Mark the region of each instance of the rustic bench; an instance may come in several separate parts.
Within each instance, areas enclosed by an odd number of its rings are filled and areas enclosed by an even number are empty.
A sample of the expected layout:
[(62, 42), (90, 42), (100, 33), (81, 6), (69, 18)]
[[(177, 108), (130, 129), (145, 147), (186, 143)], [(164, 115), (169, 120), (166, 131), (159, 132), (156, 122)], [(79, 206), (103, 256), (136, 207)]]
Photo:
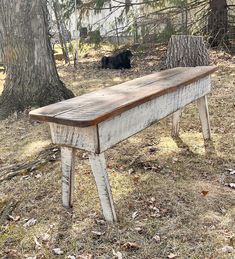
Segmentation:
[(53, 143), (61, 145), (62, 177), (62, 199), (64, 207), (72, 207), (73, 201), (74, 171), (74, 160), (75, 148), (85, 150), (89, 152), (89, 158), (93, 174), (95, 179), (104, 216), (107, 221), (112, 222), (117, 220), (106, 170), (104, 151), (125, 139), (144, 129), (163, 118), (173, 113), (173, 133), (177, 134), (179, 126), (179, 109), (192, 102), (197, 100), (204, 139), (208, 139), (211, 137), (208, 111), (206, 95), (210, 92), (211, 85), (210, 76), (217, 68), (213, 66), (203, 66), (201, 67), (179, 67), (155, 73), (117, 85), (86, 94), (37, 109), (30, 112), (30, 117), (36, 120), (49, 122), (51, 133)]

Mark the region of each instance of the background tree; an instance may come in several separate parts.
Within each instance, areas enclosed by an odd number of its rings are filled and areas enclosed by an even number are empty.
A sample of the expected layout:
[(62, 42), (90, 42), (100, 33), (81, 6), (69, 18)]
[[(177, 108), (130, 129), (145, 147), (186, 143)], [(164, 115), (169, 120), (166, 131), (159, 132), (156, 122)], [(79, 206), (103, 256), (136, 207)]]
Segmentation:
[(62, 51), (64, 57), (65, 63), (69, 63), (70, 62), (69, 57), (69, 52), (67, 46), (67, 41), (72, 39), (66, 39), (68, 38), (64, 35), (64, 31), (67, 30), (65, 26), (63, 21), (63, 17), (61, 14), (61, 6), (59, 2), (53, 0), (52, 3), (52, 7), (55, 15), (55, 19), (57, 27), (59, 39)]
[(210, 0), (209, 3), (208, 25), (209, 41), (210, 45), (213, 46), (218, 46), (223, 40), (227, 45), (228, 43), (228, 39), (227, 35), (228, 29), (228, 8), (227, 1), (225, 0)]
[(33, 106), (42, 106), (62, 100), (70, 98), (74, 96), (72, 92), (66, 88), (59, 78), (56, 68), (51, 46), (49, 41), (47, 11), (46, 0), (2, 0), (0, 7), (0, 49), (2, 60), (7, 68), (6, 73), (7, 73), (3, 92), (0, 98), (0, 119), (3, 119), (15, 111), (22, 111), (27, 108)]
[[(88, 14), (92, 16), (93, 15), (104, 10), (110, 10), (107, 17), (113, 13), (121, 9), (121, 15), (119, 15), (120, 26), (108, 32), (109, 35), (114, 34), (117, 30), (119, 37), (129, 33), (134, 26), (139, 34), (140, 29), (148, 33), (154, 32), (161, 33), (159, 30), (164, 30), (164, 22), (169, 28), (173, 28), (174, 33), (183, 34), (204, 35), (208, 41), (212, 46), (224, 45), (228, 45), (229, 31), (229, 25), (228, 27), (229, 18), (228, 11), (234, 0), (150, 0), (140, 1), (124, 0), (120, 1), (116, 0), (92, 0), (88, 2), (79, 0), (78, 3), (79, 13), (80, 17)], [(64, 16), (68, 19), (74, 11), (74, 0), (61, 0), (61, 8), (62, 6)], [(101, 28), (106, 17), (102, 17), (101, 21), (97, 21), (93, 26), (93, 30), (99, 29), (99, 23)], [(125, 16), (129, 16), (128, 21), (124, 29), (122, 22)], [(167, 41), (170, 37), (162, 37), (163, 35), (157, 39), (162, 38)], [(143, 12), (136, 12), (137, 5)], [(131, 22), (131, 17), (130, 13), (134, 13), (134, 17)]]

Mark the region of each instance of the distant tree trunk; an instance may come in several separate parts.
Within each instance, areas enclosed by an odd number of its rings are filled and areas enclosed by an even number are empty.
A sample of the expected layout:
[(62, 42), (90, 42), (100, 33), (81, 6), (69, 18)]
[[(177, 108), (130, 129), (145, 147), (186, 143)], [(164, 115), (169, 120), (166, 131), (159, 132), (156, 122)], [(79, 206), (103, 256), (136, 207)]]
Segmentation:
[(37, 106), (42, 106), (62, 100), (70, 98), (74, 96), (72, 92), (66, 88), (60, 80), (57, 72), (49, 39), (46, 0), (2, 0), (0, 6), (0, 50), (3, 61), (7, 68), (7, 74), (3, 92), (0, 98), (0, 119), (3, 119), (15, 111), (22, 111), (28, 107)]
[(203, 41), (203, 37), (198, 36), (178, 35), (173, 35), (170, 40), (168, 46), (167, 51), (166, 68), (183, 67), (205, 66), (209, 64), (209, 58), (207, 49)]
[(59, 37), (61, 47), (65, 62), (65, 63), (69, 63), (68, 49), (67, 49), (65, 37), (64, 38), (62, 27), (61, 20), (59, 13), (58, 3), (55, 1), (53, 1), (53, 7), (55, 15), (56, 21)]
[(209, 5), (210, 11), (208, 19), (208, 24), (209, 42), (212, 47), (217, 46), (223, 42), (227, 44), (228, 42), (227, 34), (228, 30), (228, 8), (227, 1), (225, 0), (209, 0)]
[[(203, 37), (198, 36), (180, 35), (173, 35), (170, 39), (167, 50), (166, 68), (185, 67), (206, 66), (209, 64), (209, 57), (208, 52), (203, 40)], [(179, 126), (182, 109), (181, 109), (173, 113), (172, 136), (177, 138), (179, 135)]]

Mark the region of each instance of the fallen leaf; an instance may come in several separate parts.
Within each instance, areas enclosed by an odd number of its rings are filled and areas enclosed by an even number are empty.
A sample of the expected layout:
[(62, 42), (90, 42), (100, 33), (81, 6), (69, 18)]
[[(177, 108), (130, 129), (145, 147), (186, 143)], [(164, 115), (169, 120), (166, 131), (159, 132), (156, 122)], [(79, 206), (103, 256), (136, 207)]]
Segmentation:
[(118, 251), (116, 252), (113, 250), (112, 249), (113, 254), (115, 257), (113, 258), (118, 259), (122, 259), (122, 253)]
[(234, 175), (235, 174), (235, 170), (233, 169), (227, 169), (227, 171), (228, 171), (230, 175)]
[(42, 246), (38, 240), (37, 237), (34, 237), (34, 241), (36, 246), (35, 247), (36, 250), (40, 250), (42, 247)]
[(129, 242), (125, 243), (122, 247), (126, 250), (128, 250), (132, 251), (137, 250), (141, 248), (140, 245), (137, 244), (133, 242)]
[(156, 234), (153, 238), (153, 239), (156, 243), (160, 243), (161, 241), (161, 240), (160, 236)]
[(66, 258), (71, 259), (76, 259), (76, 257), (72, 255), (68, 255), (68, 257)]
[(133, 219), (137, 218), (139, 214), (138, 215), (138, 211), (136, 211), (132, 213), (132, 219)]
[(37, 220), (33, 218), (30, 219), (22, 226), (26, 227), (30, 227), (36, 224)]
[(179, 256), (173, 253), (170, 253), (168, 256), (169, 259), (173, 259), (178, 257)]
[(152, 146), (152, 147), (149, 148), (149, 152), (152, 153), (156, 152), (157, 150), (157, 148)]
[(42, 177), (42, 175), (43, 174), (39, 173), (35, 175), (35, 179), (36, 177), (37, 179)]
[(233, 189), (235, 189), (235, 183), (228, 183), (227, 186)]
[(140, 227), (135, 227), (137, 228), (133, 228), (138, 232), (141, 233), (142, 232), (142, 228)]
[(160, 213), (160, 210), (156, 207), (152, 205), (151, 206), (150, 204), (149, 209), (155, 211), (155, 213)]
[(101, 225), (105, 225), (106, 224), (105, 220), (101, 219), (95, 219), (96, 223)]
[(44, 242), (48, 242), (50, 239), (50, 235), (47, 233), (45, 233), (41, 235), (41, 240)]
[(133, 175), (133, 179), (132, 177), (134, 184), (138, 184), (139, 180), (140, 180), (140, 176), (136, 175), (134, 177)]
[(76, 259), (92, 259), (95, 257), (93, 255), (89, 254), (81, 254), (83, 255), (78, 255)]
[(13, 221), (17, 221), (20, 220), (20, 216), (16, 216), (8, 215), (8, 218)]
[(201, 194), (204, 196), (205, 196), (210, 192), (208, 191), (203, 190), (202, 192), (201, 190)]
[(231, 246), (225, 246), (219, 250), (221, 251), (219, 252), (224, 253), (232, 253), (234, 250), (235, 249)]
[(105, 234), (105, 232), (96, 231), (92, 231), (92, 232), (95, 236), (99, 237)]
[(59, 248), (55, 248), (52, 250), (55, 255), (63, 255), (64, 252)]

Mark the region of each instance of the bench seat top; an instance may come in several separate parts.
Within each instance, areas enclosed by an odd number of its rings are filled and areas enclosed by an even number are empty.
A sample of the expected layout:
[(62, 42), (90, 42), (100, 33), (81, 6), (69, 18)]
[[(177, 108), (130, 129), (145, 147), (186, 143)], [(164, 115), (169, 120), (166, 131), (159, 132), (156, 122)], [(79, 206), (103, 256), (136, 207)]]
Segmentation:
[(35, 120), (59, 123), (65, 125), (81, 127), (85, 127), (95, 125), (107, 119), (120, 114), (123, 112), (155, 98), (170, 92), (176, 91), (178, 87), (184, 86), (192, 83), (202, 78), (207, 76), (217, 70), (217, 67), (213, 66), (202, 66), (198, 67), (179, 67), (155, 73), (117, 85), (89, 93), (37, 109), (30, 112), (30, 118)]

